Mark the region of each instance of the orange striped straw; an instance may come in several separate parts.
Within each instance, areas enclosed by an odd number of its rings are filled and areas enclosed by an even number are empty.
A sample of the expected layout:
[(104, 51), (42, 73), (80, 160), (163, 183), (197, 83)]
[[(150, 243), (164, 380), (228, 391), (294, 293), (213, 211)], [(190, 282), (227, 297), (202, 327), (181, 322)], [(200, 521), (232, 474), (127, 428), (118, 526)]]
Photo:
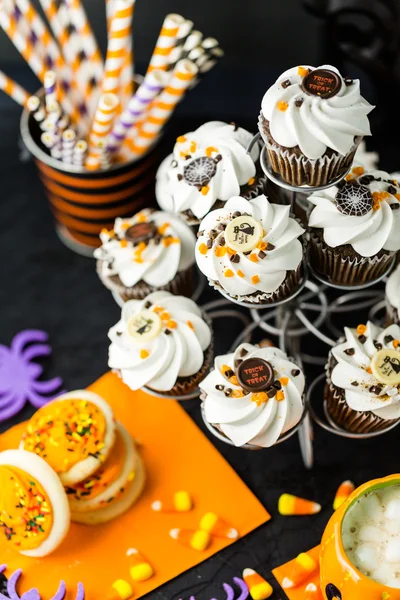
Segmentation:
[(127, 59), (127, 49), (131, 45), (132, 29), (132, 20), (135, 0), (115, 0), (115, 11), (111, 19), (109, 34), (102, 89), (103, 93), (107, 92), (117, 94), (119, 89), (121, 73)]
[(30, 95), (25, 89), (9, 77), (2, 71), (0, 71), (0, 89), (21, 106), (25, 107), (27, 106)]
[(93, 122), (89, 138), (89, 144), (88, 153), (85, 164), (88, 169), (95, 170), (100, 168), (103, 154), (103, 150), (108, 135), (111, 130), (113, 122), (118, 110), (119, 100), (117, 96), (111, 93), (106, 93), (101, 96), (98, 105)]
[(169, 84), (153, 102), (137, 134), (135, 141), (130, 148), (133, 154), (139, 156), (143, 154), (152, 144), (159, 135), (161, 130), (173, 113), (177, 104), (181, 101), (191, 83), (197, 75), (198, 71), (198, 67), (191, 61), (185, 59), (178, 62), (172, 74)]
[(181, 16), (177, 14), (168, 14), (165, 19), (149, 64), (148, 71), (159, 70), (167, 70), (170, 60), (170, 56), (176, 44), (179, 28), (185, 23), (185, 19)]

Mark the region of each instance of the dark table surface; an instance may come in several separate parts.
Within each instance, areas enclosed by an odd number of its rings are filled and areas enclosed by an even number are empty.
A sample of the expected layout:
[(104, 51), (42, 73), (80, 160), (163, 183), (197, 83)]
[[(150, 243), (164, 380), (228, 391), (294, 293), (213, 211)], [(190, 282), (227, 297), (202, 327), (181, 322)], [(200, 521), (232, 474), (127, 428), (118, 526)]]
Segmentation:
[[(76, 255), (61, 244), (55, 233), (49, 209), (32, 162), (21, 162), (18, 147), (18, 109), (8, 108), (3, 110), (0, 124), (1, 180), (0, 223), (0, 304), (1, 312), (0, 343), (8, 345), (16, 333), (26, 328), (39, 328), (48, 332), (54, 355), (46, 365), (46, 377), (61, 375), (67, 390), (87, 386), (107, 370), (107, 331), (119, 318), (119, 310), (108, 291), (102, 286), (96, 275), (93, 260)], [(303, 466), (297, 436), (274, 448), (258, 452), (236, 449), (212, 439), (219, 450), (272, 515), (270, 522), (197, 567), (148, 595), (153, 600), (179, 600), (195, 595), (197, 600), (225, 599), (221, 584), (241, 575), (243, 568), (254, 568), (270, 581), (276, 590), (274, 598), (285, 598), (271, 576), (271, 569), (319, 543), (325, 525), (331, 514), (334, 494), (341, 481), (348, 478), (358, 484), (399, 470), (398, 429), (375, 439), (362, 441), (345, 440), (315, 427), (315, 467), (308, 472)], [(277, 511), (277, 500), (282, 492), (290, 492), (321, 502), (323, 511), (317, 516), (290, 518), (280, 516)], [(222, 320), (216, 324), (217, 352), (227, 351), (239, 331), (237, 322)], [(324, 356), (328, 348), (310, 336), (303, 340), (303, 350)], [(209, 435), (201, 421), (199, 401), (190, 401), (183, 405), (204, 432)], [(176, 133), (181, 133), (200, 123), (185, 120), (174, 124), (176, 130), (170, 133), (171, 144)], [(0, 430), (4, 430), (18, 420), (28, 417), (31, 411), (27, 406), (16, 420), (0, 424)], [(356, 325), (366, 317), (359, 313), (346, 316), (346, 325)], [(309, 382), (322, 371), (322, 367), (306, 368)], [(201, 299), (202, 303), (218, 296), (216, 292), (207, 290)], [(392, 164), (385, 168), (395, 169)]]

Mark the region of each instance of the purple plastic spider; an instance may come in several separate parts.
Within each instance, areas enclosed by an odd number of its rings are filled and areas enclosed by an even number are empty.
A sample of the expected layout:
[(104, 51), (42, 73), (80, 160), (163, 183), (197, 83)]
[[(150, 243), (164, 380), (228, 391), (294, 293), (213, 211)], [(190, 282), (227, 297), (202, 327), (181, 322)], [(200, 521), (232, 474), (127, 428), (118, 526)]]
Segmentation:
[(30, 402), (35, 408), (39, 408), (48, 402), (52, 398), (61, 393), (60, 388), (62, 384), (61, 378), (57, 377), (47, 381), (37, 381), (44, 369), (32, 360), (42, 356), (47, 356), (51, 354), (51, 347), (47, 344), (48, 336), (44, 331), (36, 330), (25, 330), (15, 335), (10, 348), (0, 344), (0, 421), (3, 421), (17, 414), (24, 406), (26, 402)]
[[(7, 582), (7, 591), (8, 597), (1, 593), (0, 594), (0, 600), (41, 600), (40, 594), (37, 588), (33, 588), (20, 596), (16, 590), (18, 581), (22, 573), (22, 569), (19, 569), (12, 574)], [(66, 593), (66, 586), (64, 581), (61, 581), (58, 589), (55, 595), (50, 600), (64, 600)], [(83, 585), (79, 582), (77, 591), (76, 600), (85, 600), (85, 595)], [(6, 565), (0, 565), (0, 574), (6, 569)]]
[[(248, 587), (242, 578), (234, 577), (233, 581), (238, 587), (240, 591), (240, 595), (238, 596), (236, 600), (246, 600), (249, 596), (249, 591)], [(234, 600), (235, 596), (235, 592), (231, 585), (227, 584), (228, 583), (223, 583), (223, 588), (226, 594), (226, 600)], [(196, 600), (194, 596), (191, 596), (189, 600)], [(212, 600), (216, 600), (214, 597)]]

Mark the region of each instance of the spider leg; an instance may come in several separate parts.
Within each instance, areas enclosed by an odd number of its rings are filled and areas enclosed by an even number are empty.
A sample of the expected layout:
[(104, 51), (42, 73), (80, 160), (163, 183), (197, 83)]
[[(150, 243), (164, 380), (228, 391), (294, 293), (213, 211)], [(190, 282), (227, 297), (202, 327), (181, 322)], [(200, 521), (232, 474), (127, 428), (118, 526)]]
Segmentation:
[(57, 592), (56, 592), (55, 596), (53, 596), (51, 600), (63, 600), (65, 596), (66, 590), (66, 586), (64, 581), (61, 581)]
[[(47, 403), (53, 398), (51, 397), (47, 398), (42, 396), (35, 391), (35, 386), (32, 387), (27, 394), (29, 402), (36, 408), (40, 408)], [(54, 397), (60, 394), (62, 392), (55, 392), (56, 389), (60, 387), (60, 385), (56, 377), (57, 386), (51, 389), (49, 389), (49, 393), (54, 392)], [(40, 382), (43, 383), (50, 383), (48, 382)]]
[(48, 345), (34, 345), (24, 350), (22, 354), (23, 358), (27, 363), (34, 359), (41, 356), (49, 356), (51, 353), (51, 347)]
[(34, 390), (40, 393), (52, 393), (64, 383), (60, 377), (56, 377), (46, 381), (33, 381), (31, 385)]
[(6, 393), (0, 395), (0, 409), (7, 407), (10, 403), (13, 403), (17, 401), (20, 395), (16, 395), (13, 391), (6, 391)]
[(79, 582), (78, 584), (76, 600), (85, 600), (85, 594), (83, 584)]
[(8, 581), (7, 588), (7, 593), (8, 593), (11, 600), (20, 600), (20, 598), (16, 590), (16, 586), (20, 577), (22, 573), (22, 569), (18, 569), (11, 575)]
[(234, 600), (234, 592), (233, 588), (229, 585), (225, 583), (223, 584), (223, 588), (227, 596), (226, 595), (226, 600)]
[(0, 409), (0, 421), (4, 421), (12, 417), (22, 410), (26, 402), (25, 396), (18, 396), (12, 403)]
[(20, 354), (25, 346), (29, 343), (36, 342), (46, 342), (48, 339), (48, 335), (46, 332), (39, 330), (24, 330), (15, 335), (10, 346), (15, 353)]
[(240, 588), (241, 593), (237, 600), (246, 600), (249, 596), (249, 591), (248, 587), (242, 578), (234, 577), (233, 580), (236, 585)]

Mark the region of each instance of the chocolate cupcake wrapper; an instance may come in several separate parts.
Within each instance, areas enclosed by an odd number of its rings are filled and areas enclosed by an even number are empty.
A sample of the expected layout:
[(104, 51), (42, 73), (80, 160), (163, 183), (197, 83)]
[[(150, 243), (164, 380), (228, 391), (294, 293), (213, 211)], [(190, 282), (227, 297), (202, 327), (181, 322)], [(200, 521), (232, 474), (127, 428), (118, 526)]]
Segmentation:
[(259, 121), (259, 129), (266, 146), (272, 168), (277, 173), (288, 183), (295, 186), (307, 185), (315, 187), (325, 185), (334, 180), (347, 171), (353, 161), (355, 153), (359, 144), (362, 140), (361, 136), (356, 138), (356, 142), (349, 152), (344, 156), (336, 152), (329, 156), (325, 155), (318, 159), (310, 159), (303, 155), (298, 155), (290, 149), (279, 147), (267, 133), (264, 126), (264, 118), (260, 112)]
[(310, 252), (309, 256), (311, 267), (318, 273), (334, 284), (352, 286), (365, 284), (377, 279), (385, 273), (389, 266), (393, 258), (394, 253), (384, 254), (380, 256), (368, 257), (355, 256), (353, 257), (341, 255), (336, 249), (330, 247), (322, 241), (311, 231), (309, 244)]
[(193, 267), (177, 273), (172, 281), (164, 286), (157, 287), (151, 286), (142, 281), (131, 288), (125, 287), (117, 278), (105, 276), (102, 272), (102, 261), (97, 261), (97, 272), (100, 279), (107, 289), (119, 295), (124, 302), (131, 300), (142, 300), (155, 291), (168, 291), (175, 295), (181, 295), (191, 297), (193, 290)]

